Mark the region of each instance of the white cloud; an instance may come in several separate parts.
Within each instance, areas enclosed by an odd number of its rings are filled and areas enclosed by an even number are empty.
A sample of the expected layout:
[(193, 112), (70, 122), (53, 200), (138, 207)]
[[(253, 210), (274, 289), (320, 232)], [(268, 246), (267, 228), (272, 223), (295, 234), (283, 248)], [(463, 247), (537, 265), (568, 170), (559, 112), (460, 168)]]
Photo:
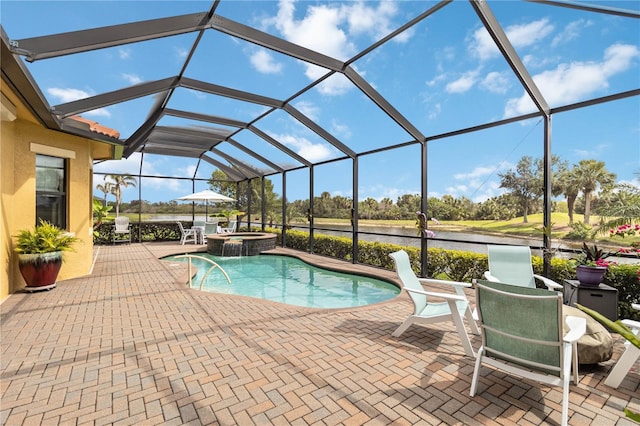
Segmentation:
[[(311, 5), (307, 7), (305, 16), (299, 20), (295, 18), (296, 0), (280, 0), (277, 16), (263, 21), (265, 27), (273, 26), (283, 35), (286, 40), (339, 60), (346, 60), (356, 53), (357, 49), (352, 40), (358, 35), (367, 35), (373, 38), (378, 38), (389, 33), (392, 28), (391, 21), (398, 11), (396, 5), (391, 2), (381, 2), (375, 7), (370, 7), (366, 1), (358, 1), (351, 3), (331, 5)], [(318, 87), (321, 93), (328, 95), (339, 95), (353, 87), (343, 75), (331, 77)], [(326, 74), (328, 70), (304, 62), (306, 69), (305, 73), (310, 80), (314, 80)], [(400, 42), (406, 41), (411, 34), (407, 33), (393, 39)]]
[(498, 180), (486, 181), (482, 181), (478, 179), (473, 179), (462, 184), (446, 186), (445, 193), (453, 196), (454, 197), (461, 197), (463, 196), (468, 198), (475, 203), (483, 202), (490, 198), (498, 196), (505, 192), (505, 189), (499, 187), (500, 184)]
[(340, 16), (340, 7), (331, 7), (327, 5), (309, 6), (305, 17), (299, 20), (294, 19), (295, 7), (295, 0), (280, 0), (279, 5), (279, 11), (271, 23), (284, 35), (287, 40), (299, 45), (312, 49), (329, 56), (340, 59), (346, 59), (356, 51), (354, 45), (350, 42), (344, 30), (340, 28), (340, 24), (344, 23), (346, 16)]
[(266, 74), (275, 74), (280, 73), (283, 67), (282, 64), (277, 62), (271, 54), (271, 53), (264, 49), (260, 49), (253, 53), (250, 57), (250, 61), (252, 65), (258, 72)]
[(72, 102), (73, 101), (90, 97), (92, 95), (85, 91), (79, 89), (65, 88), (47, 88), (47, 93), (59, 100), (62, 103)]
[[(390, 33), (393, 29), (391, 25), (391, 18), (399, 12), (397, 6), (394, 2), (388, 1), (383, 1), (378, 4), (377, 8), (368, 7), (366, 3), (362, 1), (358, 1), (351, 4), (341, 6), (341, 11), (347, 18), (349, 26), (349, 33), (353, 35), (364, 33), (372, 35), (373, 38), (378, 39), (383, 37)], [(393, 39), (398, 42), (406, 42), (411, 35), (411, 32), (405, 32)]]
[(493, 174), (496, 170), (496, 167), (479, 166), (479, 167), (474, 168), (471, 172), (467, 173), (457, 173), (453, 175), (454, 179), (459, 180), (467, 180), (476, 179)]
[(132, 51), (130, 48), (126, 47), (123, 47), (118, 49), (118, 54), (121, 60), (122, 59), (129, 59), (131, 56)]
[(193, 95), (196, 98), (200, 100), (203, 100), (207, 98), (207, 94), (204, 92), (197, 90), (191, 89), (187, 89), (187, 91)]
[(478, 71), (468, 71), (455, 81), (451, 82), (446, 85), (446, 91), (449, 93), (462, 93), (466, 92), (473, 87), (477, 80)]
[[(509, 26), (505, 28), (505, 32), (512, 45), (516, 48), (520, 48), (533, 45), (543, 39), (553, 31), (554, 27), (548, 21), (548, 19), (541, 19), (527, 24)], [(468, 48), (474, 56), (482, 60), (487, 60), (499, 55), (499, 51), (490, 35), (484, 27), (481, 27), (476, 30), (471, 37), (471, 41)]]
[(440, 115), (442, 107), (441, 103), (437, 103), (432, 106), (428, 115), (428, 119), (431, 120), (435, 119)]
[(320, 109), (311, 102), (305, 101), (300, 101), (296, 103), (293, 106), (306, 116), (312, 120), (317, 121), (319, 117), (320, 113)]
[(489, 72), (481, 82), (481, 87), (493, 93), (503, 94), (506, 93), (509, 87), (509, 81), (506, 73), (494, 72)]
[[(590, 95), (608, 87), (608, 78), (625, 71), (631, 66), (632, 61), (640, 55), (639, 47), (631, 45), (616, 44), (605, 49), (602, 62), (576, 62), (559, 64), (555, 69), (543, 72), (532, 77), (550, 105), (554, 106), (563, 105), (578, 101)], [(507, 101), (504, 117), (509, 117), (534, 111), (534, 105), (526, 93), (519, 98), (513, 98)]]
[[(447, 193), (455, 197), (464, 196), (470, 199), (474, 202), (481, 202), (504, 193), (505, 189), (500, 187), (499, 178), (496, 177), (498, 171), (509, 169), (512, 165), (506, 161), (496, 166), (479, 166), (475, 168), (468, 173), (457, 173), (453, 175), (454, 181), (451, 185), (445, 188)], [(459, 180), (462, 183), (454, 183)]]
[[(342, 74), (336, 73), (331, 76), (318, 85), (316, 87), (320, 93), (327, 95), (339, 95), (345, 93), (354, 87), (352, 83)], [(327, 70), (315, 66), (313, 67), (309, 67), (308, 70), (313, 69), (322, 70), (317, 76), (311, 77), (308, 72), (307, 74), (311, 79), (316, 79), (320, 77), (325, 74)]]
[(534, 45), (547, 36), (554, 30), (554, 26), (549, 23), (548, 19), (540, 19), (540, 20), (532, 22), (528, 24), (520, 25), (515, 25), (506, 27), (505, 32), (513, 45), (516, 48)]
[[(83, 90), (70, 88), (48, 88), (47, 93), (56, 99), (61, 103), (66, 103), (81, 99), (85, 99), (93, 95)], [(111, 117), (111, 113), (107, 109), (103, 108), (93, 110), (84, 112), (83, 111), (82, 115), (87, 116), (94, 116)]]
[(594, 146), (590, 146), (589, 150), (577, 148), (572, 151), (576, 154), (576, 156), (587, 159), (600, 158), (602, 154), (606, 153), (611, 147), (607, 144), (598, 144)]
[(337, 120), (333, 119), (331, 123), (331, 127), (330, 132), (340, 137), (345, 139), (349, 139), (352, 135), (352, 133), (348, 125), (341, 123)]
[[(110, 160), (99, 163), (94, 166), (94, 173), (124, 174), (137, 175), (140, 168), (140, 153), (133, 153), (130, 157), (119, 160)], [(94, 181), (102, 180), (102, 176), (98, 179)]]
[(122, 73), (121, 76), (124, 80), (126, 80), (129, 84), (134, 85), (141, 83), (144, 80), (138, 76), (134, 74), (124, 73)]
[[(117, 160), (104, 161), (94, 166), (94, 173), (123, 174), (128, 174), (137, 178), (140, 169), (141, 153), (133, 153), (130, 157)], [(180, 191), (185, 192), (180, 180), (175, 179), (155, 178), (144, 178), (142, 183), (144, 191), (150, 190), (172, 191), (170, 192)], [(165, 161), (156, 162), (152, 161), (145, 157), (142, 167), (142, 175), (160, 176), (167, 175), (160, 170), (166, 170), (168, 167)], [(94, 184), (102, 183), (104, 175), (100, 174), (94, 177)], [(182, 176), (193, 176), (193, 173), (189, 174), (187, 169), (178, 170)], [(135, 189), (135, 194), (134, 198), (137, 199), (139, 190)], [(128, 187), (122, 191), (129, 191), (134, 187)], [(136, 188), (141, 184), (138, 181)], [(171, 197), (171, 194), (164, 194)]]
[(321, 161), (329, 158), (331, 154), (330, 148), (325, 144), (315, 144), (304, 137), (302, 137), (291, 135), (270, 135), (276, 140), (282, 143), (307, 160), (313, 162)]
[(564, 44), (576, 38), (580, 35), (582, 29), (592, 26), (593, 22), (589, 20), (582, 19), (570, 22), (563, 30), (563, 31), (554, 37), (551, 44), (554, 48), (555, 47), (561, 44)]
[(181, 47), (175, 47), (174, 50), (177, 56), (181, 59), (186, 58), (189, 53), (189, 49)]
[(447, 79), (446, 74), (443, 73), (436, 76), (433, 79), (426, 81), (426, 85), (429, 87), (433, 87), (437, 85), (441, 82)]

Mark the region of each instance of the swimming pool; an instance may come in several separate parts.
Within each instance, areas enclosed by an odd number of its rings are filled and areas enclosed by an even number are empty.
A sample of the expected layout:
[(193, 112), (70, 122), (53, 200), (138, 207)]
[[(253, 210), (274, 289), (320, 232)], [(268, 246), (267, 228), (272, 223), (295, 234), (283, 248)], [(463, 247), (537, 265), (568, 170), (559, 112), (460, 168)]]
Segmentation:
[[(263, 255), (239, 257), (219, 257), (204, 253), (192, 253), (196, 255), (211, 259), (219, 265), (229, 276), (231, 284), (217, 268), (209, 274), (204, 283), (203, 290), (212, 292), (248, 296), (298, 306), (321, 308), (341, 308), (362, 306), (380, 302), (394, 298), (400, 293), (400, 289), (392, 283), (369, 277), (332, 271), (311, 265), (295, 257), (280, 255)], [(212, 265), (194, 257), (191, 264), (199, 270), (192, 281), (194, 287), (199, 288), (202, 278)], [(164, 260), (187, 262), (186, 258), (177, 258), (171, 255)]]

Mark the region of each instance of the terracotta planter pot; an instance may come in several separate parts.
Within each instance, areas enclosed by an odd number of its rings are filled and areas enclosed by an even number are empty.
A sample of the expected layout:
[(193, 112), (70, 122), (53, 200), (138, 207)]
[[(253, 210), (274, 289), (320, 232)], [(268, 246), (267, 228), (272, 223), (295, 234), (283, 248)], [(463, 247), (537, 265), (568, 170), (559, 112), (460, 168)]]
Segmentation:
[(606, 267), (596, 266), (592, 266), (580, 265), (576, 267), (576, 272), (577, 278), (581, 285), (594, 286), (598, 286), (603, 280), (604, 275), (608, 269)]
[(38, 254), (18, 254), (19, 264), (20, 271), (27, 285), (27, 289), (49, 289), (55, 287), (56, 280), (62, 264), (62, 251)]

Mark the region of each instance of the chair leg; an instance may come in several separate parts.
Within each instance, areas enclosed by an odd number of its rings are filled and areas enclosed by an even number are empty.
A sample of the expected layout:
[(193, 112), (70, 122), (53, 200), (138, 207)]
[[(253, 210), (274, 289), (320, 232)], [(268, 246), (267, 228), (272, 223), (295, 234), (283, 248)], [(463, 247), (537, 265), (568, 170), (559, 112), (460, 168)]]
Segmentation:
[(634, 364), (640, 357), (640, 349), (633, 345), (629, 345), (614, 366), (605, 380), (604, 384), (613, 388), (618, 388), (621, 383)]
[(562, 405), (561, 426), (567, 426), (568, 422), (568, 416), (569, 394), (569, 386), (570, 378), (568, 373), (563, 379), (563, 398)]
[(561, 366), (562, 370), (562, 385), (563, 389), (562, 408), (561, 425), (566, 426), (568, 423), (569, 388), (571, 377), (571, 370), (573, 365), (574, 371), (574, 377), (577, 378), (577, 342), (572, 343), (564, 343), (562, 349), (564, 353), (563, 365)]
[(479, 335), (480, 333), (479, 329), (477, 325), (476, 320), (472, 311), (470, 307), (467, 307), (466, 311), (465, 312), (465, 316), (468, 322), (472, 332), (475, 335)]
[(457, 306), (455, 301), (449, 301), (453, 321), (457, 329), (457, 331), (466, 355), (470, 357), (475, 357), (475, 354), (461, 316), (459, 311), (457, 310)]
[(579, 372), (578, 367), (579, 369), (578, 354), (577, 341), (572, 344), (572, 368), (574, 384), (577, 385), (579, 384)]
[(410, 327), (413, 322), (413, 316), (406, 319), (392, 334), (393, 337), (398, 337), (402, 334)]
[(476, 393), (479, 376), (479, 371), (481, 367), (482, 361), (484, 354), (484, 346), (481, 346), (478, 352), (475, 364), (474, 373), (472, 379), (470, 391), (470, 396), (473, 397)]

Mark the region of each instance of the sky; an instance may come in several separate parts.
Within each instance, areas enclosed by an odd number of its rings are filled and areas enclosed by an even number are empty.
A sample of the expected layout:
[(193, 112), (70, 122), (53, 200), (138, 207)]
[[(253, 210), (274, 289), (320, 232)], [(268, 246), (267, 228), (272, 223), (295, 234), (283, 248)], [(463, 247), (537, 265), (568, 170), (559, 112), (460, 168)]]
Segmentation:
[[(351, 67), (428, 138), (534, 111), (533, 104), (467, 1), (453, 2), (352, 63)], [(549, 105), (554, 108), (640, 88), (640, 19), (601, 14), (527, 2), (488, 0), (488, 4)], [(291, 104), (353, 150), (364, 154), (358, 161), (358, 198), (393, 199), (405, 194), (421, 193), (419, 144), (402, 145), (414, 139), (339, 73), (292, 100)], [(340, 60), (348, 60), (436, 4), (432, 1), (221, 1), (216, 14)], [(26, 64), (51, 106), (149, 81), (176, 76), (197, 36), (191, 33), (44, 60)], [(522, 156), (542, 157), (544, 122), (538, 118), (462, 135), (430, 140), (427, 144), (427, 196), (441, 196), (447, 194), (479, 202), (504, 193), (498, 174), (513, 168)], [(551, 150), (572, 165), (589, 158), (604, 161), (607, 169), (617, 175), (617, 181), (640, 185), (640, 97), (634, 97), (553, 115)], [(288, 99), (326, 73), (324, 69), (208, 29), (184, 74), (188, 77), (281, 100)], [(212, 2), (136, 1), (0, 1), (0, 21), (9, 38), (15, 40), (70, 31), (207, 11)], [(193, 159), (147, 155), (134, 154), (126, 159), (96, 164), (94, 181), (101, 184), (103, 173), (129, 173), (134, 175), (208, 178), (216, 167)], [(281, 110), (258, 121), (256, 126), (311, 162), (322, 162), (342, 156), (340, 152)], [(263, 113), (266, 108), (181, 87), (173, 94), (170, 107), (249, 121)], [(156, 98), (150, 96), (85, 112), (81, 115), (120, 132), (123, 139), (129, 137), (146, 118)], [(344, 160), (314, 167), (314, 196), (325, 193), (353, 197), (352, 161)], [(202, 180), (142, 178), (142, 200), (166, 202), (208, 186)], [(237, 141), (279, 164), (297, 163), (246, 130), (237, 135)], [(309, 198), (309, 171), (303, 169), (287, 174), (286, 187), (289, 200)], [(588, 1), (592, 4), (640, 12), (640, 2), (630, 1)], [(166, 116), (159, 125), (200, 128), (204, 123)], [(222, 152), (254, 163), (245, 153), (227, 144), (219, 147)], [(123, 200), (138, 199), (138, 188), (125, 188)], [(276, 192), (282, 194), (283, 183), (280, 175), (271, 176)], [(376, 150), (396, 144), (404, 147), (380, 153)]]

